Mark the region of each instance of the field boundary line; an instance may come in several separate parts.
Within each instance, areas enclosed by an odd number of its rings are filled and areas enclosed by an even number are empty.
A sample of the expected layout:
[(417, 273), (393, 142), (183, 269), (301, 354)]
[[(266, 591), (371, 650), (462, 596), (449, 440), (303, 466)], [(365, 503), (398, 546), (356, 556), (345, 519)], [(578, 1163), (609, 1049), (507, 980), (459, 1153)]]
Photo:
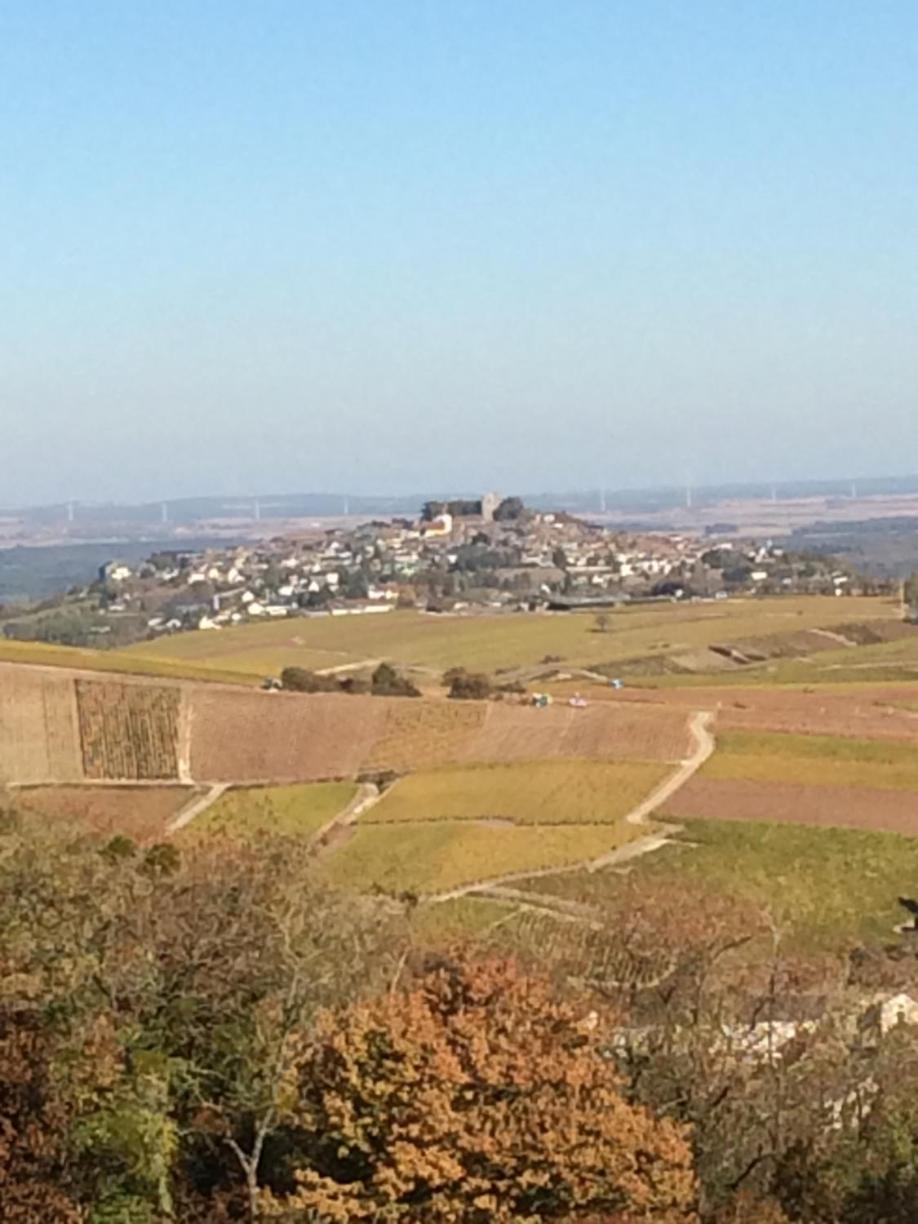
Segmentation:
[(193, 706), (188, 689), (180, 688), (179, 693), (179, 702), (177, 722), (177, 774), (180, 781), (191, 783), (193, 780), (191, 771), (192, 726), (193, 718)]
[(513, 903), (525, 908), (549, 911), (554, 916), (572, 921), (582, 921), (600, 926), (598, 919), (599, 913), (596, 908), (588, 904), (546, 894), (535, 893), (506, 886), (497, 885), (492, 887), (482, 888), (475, 896), (508, 903)]
[(167, 825), (165, 831), (167, 835), (171, 835), (183, 829), (220, 799), (229, 787), (229, 783), (219, 783), (211, 786), (205, 794), (192, 799)]
[[(508, 873), (490, 880), (481, 880), (422, 898), (424, 904), (437, 904), (491, 888), (522, 881), (581, 871), (592, 872), (621, 864), (655, 851), (668, 844), (675, 835), (682, 832), (682, 826), (667, 824), (660, 830), (617, 847), (596, 858), (554, 867)], [(648, 827), (650, 815), (690, 780), (711, 756), (715, 748), (715, 741), (710, 729), (714, 716), (711, 711), (696, 711), (690, 719), (689, 730), (695, 743), (695, 751), (681, 763), (676, 771), (624, 817), (625, 824)]]
[(834, 641), (847, 648), (858, 648), (858, 643), (842, 634), (825, 628), (814, 628), (810, 632), (823, 638)]
[(195, 783), (174, 778), (153, 779), (147, 778), (138, 779), (134, 778), (82, 778), (77, 780), (63, 781), (56, 779), (50, 779), (35, 781), (4, 781), (3, 785), (9, 790), (38, 788), (55, 789), (86, 789), (90, 790), (98, 788), (144, 789), (188, 789), (194, 787)]

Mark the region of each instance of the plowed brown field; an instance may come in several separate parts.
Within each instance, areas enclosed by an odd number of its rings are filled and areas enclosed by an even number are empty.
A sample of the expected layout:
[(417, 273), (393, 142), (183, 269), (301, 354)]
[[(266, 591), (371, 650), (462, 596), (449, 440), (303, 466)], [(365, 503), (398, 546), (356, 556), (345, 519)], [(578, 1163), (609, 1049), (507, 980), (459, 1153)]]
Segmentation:
[(167, 824), (188, 801), (194, 792), (191, 787), (60, 786), (26, 788), (16, 793), (17, 807), (29, 818), (65, 822), (69, 827), (105, 837), (122, 834), (140, 842), (156, 841), (164, 835)]
[(886, 685), (846, 691), (810, 690), (782, 688), (725, 688), (693, 687), (685, 689), (653, 690), (651, 698), (646, 690), (627, 690), (619, 694), (614, 704), (641, 705), (651, 701), (673, 707), (716, 710), (718, 729), (736, 729), (918, 741), (918, 717), (896, 707), (918, 693), (916, 686), (890, 686)]
[(694, 778), (665, 804), (664, 814), (681, 819), (701, 818), (723, 820), (776, 822), (890, 831), (913, 836), (918, 834), (918, 796), (913, 792), (871, 788), (847, 788), (745, 780), (710, 780)]
[(627, 707), (609, 703), (579, 711), (561, 705), (542, 710), (505, 703), (466, 703), (416, 699), (387, 699), (326, 694), (311, 695), (252, 694), (201, 688), (191, 694), (191, 775), (198, 781), (308, 781), (352, 777), (365, 768), (387, 768), (405, 772), (452, 764), (493, 763), (558, 758), (677, 760), (689, 751), (685, 712), (676, 709)]
[(353, 777), (359, 772), (383, 730), (387, 700), (334, 694), (298, 695), (278, 693), (246, 693), (204, 687), (191, 691), (191, 772), (195, 780), (247, 782), (301, 782)]
[(0, 666), (0, 781), (13, 782), (79, 781), (82, 776), (74, 682), (64, 674), (59, 677), (21, 668)]
[(390, 699), (387, 703), (382, 735), (373, 748), (367, 763), (373, 767), (394, 769), (400, 772), (430, 768), (468, 759), (489, 710), (482, 702), (407, 700)]
[(557, 758), (678, 760), (689, 752), (685, 709), (675, 705), (603, 701), (579, 711), (560, 703), (543, 710), (511, 703), (453, 702), (442, 699), (388, 699), (330, 694), (305, 695), (255, 692), (213, 685), (164, 685), (146, 681), (109, 681), (0, 663), (0, 779), (20, 784), (90, 780), (171, 780), (179, 778), (179, 723), (186, 727), (190, 749), (181, 774), (203, 782), (276, 783), (352, 778), (368, 767), (408, 772), (451, 764), (498, 763)]
[(663, 708), (628, 707), (605, 703), (580, 710), (561, 705), (538, 709), (501, 703), (489, 705), (482, 732), (471, 745), (462, 762), (505, 762), (554, 758), (632, 759), (671, 761), (683, 758), (690, 750), (685, 713)]

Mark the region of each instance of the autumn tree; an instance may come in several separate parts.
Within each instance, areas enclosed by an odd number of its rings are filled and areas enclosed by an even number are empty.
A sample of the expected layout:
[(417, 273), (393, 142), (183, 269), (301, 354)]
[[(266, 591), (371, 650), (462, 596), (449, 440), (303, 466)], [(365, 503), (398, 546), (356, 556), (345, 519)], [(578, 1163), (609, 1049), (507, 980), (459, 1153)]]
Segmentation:
[[(14, 1098), (0, 1095), (0, 1185), (17, 1186), (20, 1197), (41, 1192), (93, 1208), (102, 1220), (216, 1220), (223, 1200), (256, 1219), (261, 1185), (278, 1183), (282, 1119), (279, 1103), (296, 1048), (319, 1009), (355, 997), (398, 957), (398, 945), (373, 903), (332, 896), (310, 878), (309, 851), (298, 841), (271, 837), (252, 845), (215, 842), (187, 855), (144, 852), (121, 838), (115, 848), (72, 833), (58, 835), (10, 820), (0, 831), (0, 927), (3, 931), (1, 1003), (18, 1019), (9, 1036), (0, 1022), (0, 1070), (14, 1083), (29, 1071), (29, 1090)], [(52, 1212), (22, 1219), (58, 1219)]]
[(32, 1224), (40, 1220), (53, 1220), (63, 1224), (74, 1224), (82, 1218), (78, 1206), (65, 1188), (67, 1114), (56, 1094), (51, 1078), (51, 1050), (39, 1015), (4, 1006), (0, 1011), (0, 1217), (10, 1224)]
[(546, 982), (528, 975), (506, 960), (429, 959), (406, 988), (326, 1015), (313, 1042), (305, 1042), (296, 1080), (291, 1085), (291, 1125), (301, 1138), (302, 1153), (296, 1164), (296, 1193), (272, 1199), (267, 1213), (290, 1219), (373, 1220), (498, 1222), (586, 1217), (680, 1222), (694, 1220), (695, 1180), (689, 1147), (682, 1129), (624, 1101), (619, 1080), (600, 1046), (600, 1020), (587, 1002), (559, 1000)]

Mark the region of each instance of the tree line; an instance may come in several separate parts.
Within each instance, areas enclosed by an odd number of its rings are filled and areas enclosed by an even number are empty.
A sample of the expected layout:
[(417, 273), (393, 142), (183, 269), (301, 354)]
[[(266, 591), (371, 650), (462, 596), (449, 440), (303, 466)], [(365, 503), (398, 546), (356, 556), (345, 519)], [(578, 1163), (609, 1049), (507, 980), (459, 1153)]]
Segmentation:
[(458, 943), (426, 936), (421, 907), (381, 895), (360, 898), (327, 890), (302, 843), (269, 835), (249, 844), (220, 839), (180, 852), (172, 845), (141, 848), (122, 836), (105, 842), (62, 827), (35, 828), (7, 805), (0, 831), (0, 1218), (9, 1222), (318, 1221), (577, 1221), (750, 1224), (810, 1221), (847, 1224), (918, 1219), (918, 1039), (907, 1025), (886, 1034), (850, 1023), (851, 1003), (912, 980), (909, 957), (862, 953), (856, 958), (786, 952), (772, 922), (740, 903), (624, 882), (619, 896), (578, 923), (535, 913)]

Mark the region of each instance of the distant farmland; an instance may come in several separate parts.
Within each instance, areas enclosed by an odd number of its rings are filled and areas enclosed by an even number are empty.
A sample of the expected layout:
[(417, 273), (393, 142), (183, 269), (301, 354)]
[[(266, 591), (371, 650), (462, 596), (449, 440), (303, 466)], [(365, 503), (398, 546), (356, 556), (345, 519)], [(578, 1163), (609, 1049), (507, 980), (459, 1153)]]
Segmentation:
[(168, 683), (142, 679), (87, 678), (85, 673), (0, 664), (0, 780), (15, 784), (96, 780), (114, 781), (176, 779), (235, 784), (294, 783), (352, 779), (365, 770), (392, 770), (402, 773), (446, 765), (576, 759), (672, 761), (684, 755), (688, 742), (684, 710), (605, 703), (580, 711), (561, 704), (542, 710), (510, 702), (452, 702), (445, 699), (390, 699), (334, 693), (311, 695), (254, 692), (229, 686)]
[(383, 659), (440, 672), (454, 665), (487, 672), (538, 665), (549, 654), (571, 665), (592, 665), (642, 659), (648, 656), (673, 657), (726, 640), (770, 637), (857, 621), (896, 621), (900, 611), (893, 601), (863, 598), (791, 597), (759, 600), (749, 598), (703, 604), (640, 606), (611, 612), (608, 631), (598, 633), (594, 616), (590, 613), (437, 615), (402, 610), (376, 617), (298, 618), (226, 629), (180, 634), (115, 652), (121, 657), (219, 668), (227, 673), (276, 674), (286, 665), (327, 668)]

